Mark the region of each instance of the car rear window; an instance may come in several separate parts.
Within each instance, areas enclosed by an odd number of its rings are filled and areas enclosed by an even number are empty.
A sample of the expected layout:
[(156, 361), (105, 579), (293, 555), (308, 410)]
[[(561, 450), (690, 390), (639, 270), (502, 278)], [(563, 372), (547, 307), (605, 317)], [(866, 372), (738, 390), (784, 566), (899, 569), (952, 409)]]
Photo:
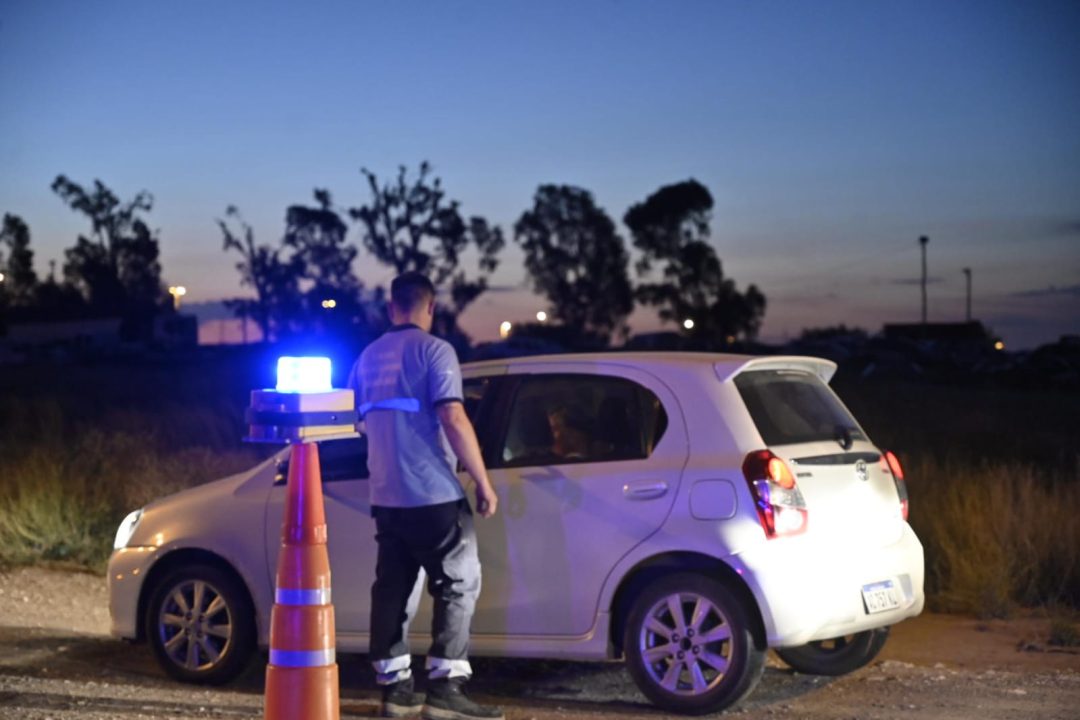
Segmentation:
[(851, 441), (867, 439), (855, 420), (827, 385), (811, 373), (794, 370), (754, 370), (739, 374), (733, 380), (765, 443), (769, 446), (831, 440), (837, 440), (848, 447)]

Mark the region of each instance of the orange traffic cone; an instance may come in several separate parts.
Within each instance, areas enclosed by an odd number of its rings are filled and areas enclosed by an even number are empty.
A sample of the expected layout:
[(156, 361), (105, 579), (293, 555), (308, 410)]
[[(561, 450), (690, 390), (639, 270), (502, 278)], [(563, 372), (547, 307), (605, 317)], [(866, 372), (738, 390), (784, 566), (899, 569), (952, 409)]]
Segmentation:
[(278, 561), (275, 598), (271, 616), (270, 655), (265, 684), (265, 720), (339, 720), (338, 667), (335, 660), (335, 633), (327, 542), (327, 534), (317, 447), (314, 443), (297, 443), (291, 449), (281, 548)]

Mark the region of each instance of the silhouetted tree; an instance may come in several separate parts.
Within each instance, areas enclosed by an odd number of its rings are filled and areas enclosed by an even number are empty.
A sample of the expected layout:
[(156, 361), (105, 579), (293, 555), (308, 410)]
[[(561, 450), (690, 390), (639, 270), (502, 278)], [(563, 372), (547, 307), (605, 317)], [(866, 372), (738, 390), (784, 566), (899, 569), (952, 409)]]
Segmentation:
[(304, 318), (297, 318), (297, 330), (323, 332), (344, 338), (356, 335), (370, 335), (373, 331), (372, 326), (379, 324), (376, 314), (364, 298), (363, 285), (354, 273), (352, 267), (358, 251), (356, 247), (346, 244), (347, 226), (333, 206), (332, 197), (326, 189), (315, 189), (314, 196), (317, 206), (292, 205), (286, 211), (286, 230), (283, 240), (284, 247), (292, 249), (294, 254), (289, 260), (299, 268), (305, 290), (303, 296)]
[(153, 199), (149, 193), (142, 191), (130, 202), (124, 203), (99, 180), (95, 180), (93, 190), (88, 190), (60, 174), (53, 183), (51, 188), (74, 210), (87, 216), (91, 222), (92, 232), (91, 237), (79, 236), (75, 246), (65, 251), (64, 277), (81, 291), (94, 310), (128, 316), (152, 314), (165, 297), (160, 278), (159, 249), (158, 240), (140, 215), (152, 209)]
[(244, 221), (236, 206), (229, 206), (226, 210), (226, 220), (218, 219), (217, 223), (223, 234), (224, 251), (235, 250), (241, 255), (241, 260), (235, 265), (241, 276), (241, 285), (252, 288), (257, 296), (253, 299), (243, 298), (229, 300), (225, 303), (239, 318), (251, 318), (259, 328), (265, 340), (270, 340), (279, 334), (289, 332), (289, 319), (295, 317), (300, 305), (299, 282), (303, 271), (296, 255), (285, 260), (280, 249), (274, 249), (266, 245), (255, 245), (254, 230)]
[[(396, 181), (380, 186), (377, 176), (366, 168), (361, 171), (367, 179), (371, 195), (370, 203), (350, 210), (350, 216), (362, 225), (362, 244), (380, 262), (394, 268), (396, 272), (418, 271), (429, 275), (436, 287), (449, 290), (454, 312), (459, 313), (487, 288), (486, 278), (498, 265), (497, 255), (504, 245), (502, 230), (478, 216), (470, 217), (467, 222), (461, 215), (458, 201), (447, 201), (439, 178), (431, 176), (432, 169), (429, 163), (422, 162), (416, 180), (408, 181), (406, 167), (400, 166)], [(471, 246), (479, 253), (479, 275), (471, 280), (459, 267), (461, 254)]]
[(67, 320), (83, 317), (87, 314), (88, 306), (85, 299), (75, 287), (68, 283), (58, 283), (51, 275), (37, 285), (33, 306), (26, 309), (25, 315), (28, 319), (43, 320)]
[(39, 282), (32, 266), (33, 252), (30, 248), (30, 231), (28, 226), (19, 216), (5, 213), (0, 231), (0, 246), (7, 245), (7, 262), (0, 261), (0, 270), (4, 275), (0, 290), (6, 302), (12, 306), (25, 307), (33, 304), (36, 289)]
[(644, 304), (658, 307), (661, 319), (680, 323), (689, 318), (695, 325), (689, 333), (707, 346), (717, 346), (738, 335), (754, 338), (760, 327), (766, 304), (765, 296), (752, 284), (743, 294), (737, 290), (733, 281), (724, 278), (721, 263), (709, 241), (713, 199), (707, 188), (693, 179), (660, 188), (642, 203), (632, 205), (623, 220), (631, 232), (634, 246), (643, 253), (636, 266), (639, 277), (648, 276), (656, 264), (660, 266), (663, 282), (642, 282), (636, 289), (637, 298)]
[(535, 195), (533, 208), (522, 215), (514, 226), (515, 238), (525, 252), (525, 265), (534, 288), (550, 302), (553, 316), (571, 328), (582, 333), (596, 333), (607, 340), (613, 330), (621, 326), (633, 307), (633, 295), (628, 276), (628, 258), (624, 243), (609, 216), (595, 204), (592, 195), (586, 190), (569, 185), (540, 185)]
[(332, 207), (332, 197), (326, 189), (315, 189), (314, 194), (318, 207), (308, 207), (301, 205), (290, 206), (286, 212), (286, 229), (283, 241), (284, 246), (293, 249), (296, 262), (300, 265), (303, 276), (322, 288), (353, 292), (361, 285), (352, 270), (352, 264), (357, 254), (357, 248), (345, 244), (347, 226)]

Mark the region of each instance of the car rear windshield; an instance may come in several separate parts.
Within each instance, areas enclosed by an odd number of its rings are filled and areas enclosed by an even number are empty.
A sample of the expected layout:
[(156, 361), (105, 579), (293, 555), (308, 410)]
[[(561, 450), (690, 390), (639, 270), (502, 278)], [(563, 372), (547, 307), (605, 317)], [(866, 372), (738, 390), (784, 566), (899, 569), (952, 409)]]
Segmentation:
[(754, 370), (739, 374), (734, 381), (753, 420), (767, 446), (831, 440), (835, 440), (849, 447), (852, 441), (867, 439), (851, 415), (825, 383), (811, 373), (794, 370)]

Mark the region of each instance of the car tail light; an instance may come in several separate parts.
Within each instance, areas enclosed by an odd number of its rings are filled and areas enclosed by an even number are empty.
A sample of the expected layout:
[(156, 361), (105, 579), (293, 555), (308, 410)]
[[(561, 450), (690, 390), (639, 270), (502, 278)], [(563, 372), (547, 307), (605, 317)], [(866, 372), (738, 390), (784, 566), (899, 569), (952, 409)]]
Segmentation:
[(767, 537), (772, 538), (798, 534), (806, 530), (808, 518), (806, 504), (793, 475), (785, 462), (767, 449), (748, 454), (743, 463), (743, 472), (753, 496), (759, 519)]
[(909, 513), (909, 501), (903, 471), (899, 461), (895, 454), (890, 451), (886, 451), (883, 457), (883, 461), (892, 475), (894, 480), (899, 498), (902, 518), (906, 521)]

